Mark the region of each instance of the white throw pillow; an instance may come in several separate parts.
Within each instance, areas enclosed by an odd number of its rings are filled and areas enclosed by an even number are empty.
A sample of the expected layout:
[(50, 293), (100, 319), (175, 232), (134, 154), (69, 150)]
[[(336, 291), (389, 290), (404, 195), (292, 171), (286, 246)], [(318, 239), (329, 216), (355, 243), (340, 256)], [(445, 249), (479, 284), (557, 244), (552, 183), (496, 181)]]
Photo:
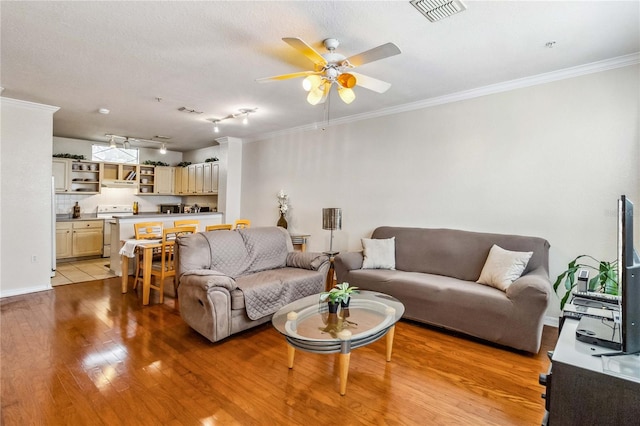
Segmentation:
[(395, 269), (395, 237), (385, 239), (362, 239), (363, 252), (364, 256), (362, 269)]
[(510, 284), (521, 276), (531, 257), (534, 252), (518, 252), (505, 250), (494, 244), (491, 249), (488, 256), (479, 278), (476, 282), (497, 288), (503, 291), (507, 290)]

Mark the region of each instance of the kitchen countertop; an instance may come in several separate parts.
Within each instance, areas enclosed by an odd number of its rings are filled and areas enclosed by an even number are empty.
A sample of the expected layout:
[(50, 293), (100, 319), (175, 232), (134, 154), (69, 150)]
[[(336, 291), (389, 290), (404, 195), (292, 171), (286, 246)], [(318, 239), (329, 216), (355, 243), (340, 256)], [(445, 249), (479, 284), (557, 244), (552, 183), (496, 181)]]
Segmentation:
[(170, 214), (154, 212), (143, 212), (139, 214), (131, 216), (118, 216), (116, 213), (113, 217), (118, 220), (129, 219), (155, 219), (181, 217), (192, 217), (218, 215), (222, 215), (222, 212), (211, 212), (189, 213), (174, 213)]
[(98, 218), (96, 213), (93, 213), (89, 214), (81, 214), (80, 218), (72, 218), (72, 214), (56, 214), (56, 222), (72, 222), (76, 221), (99, 220), (103, 220), (103, 218)]

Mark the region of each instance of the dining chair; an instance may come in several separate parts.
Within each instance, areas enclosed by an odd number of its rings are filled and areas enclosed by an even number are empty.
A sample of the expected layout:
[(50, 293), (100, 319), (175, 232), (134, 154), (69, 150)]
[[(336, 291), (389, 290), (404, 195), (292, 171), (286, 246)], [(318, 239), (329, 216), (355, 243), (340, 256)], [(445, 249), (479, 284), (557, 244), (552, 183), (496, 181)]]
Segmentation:
[[(174, 292), (177, 298), (177, 289), (175, 280), (176, 274), (176, 256), (175, 247), (176, 239), (182, 236), (195, 233), (196, 227), (187, 225), (163, 229), (162, 233), (162, 237), (160, 245), (160, 254), (159, 259), (153, 261), (149, 273), (152, 279), (150, 288), (159, 291), (159, 300), (162, 304), (164, 300), (164, 283), (166, 278), (173, 277), (174, 283)], [(143, 276), (136, 280), (142, 283)], [(147, 271), (142, 272), (147, 274)]]
[(174, 227), (187, 226), (195, 226), (196, 228), (196, 232), (197, 232), (200, 226), (200, 220), (186, 219), (184, 220), (175, 220), (174, 223)]
[[(146, 239), (162, 239), (163, 223), (159, 221), (146, 222), (134, 223), (135, 240)], [(142, 254), (143, 250), (138, 249), (136, 252), (136, 270), (133, 289), (136, 288), (138, 280), (142, 275), (143, 264)], [(158, 253), (154, 253), (155, 256)]]
[(232, 230), (233, 226), (232, 224), (220, 224), (216, 225), (207, 225), (206, 227), (206, 231), (226, 230)]
[(235, 221), (235, 229), (248, 228), (251, 226), (251, 221), (247, 219), (239, 219)]

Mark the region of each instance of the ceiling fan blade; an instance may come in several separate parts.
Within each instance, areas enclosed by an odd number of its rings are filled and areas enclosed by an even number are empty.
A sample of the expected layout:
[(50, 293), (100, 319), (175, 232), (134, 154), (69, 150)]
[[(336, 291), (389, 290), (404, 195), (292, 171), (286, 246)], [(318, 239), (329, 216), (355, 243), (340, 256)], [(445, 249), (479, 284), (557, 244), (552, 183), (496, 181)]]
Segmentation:
[(326, 65), (327, 61), (314, 49), (301, 39), (297, 38), (283, 38), (282, 40), (303, 54), (315, 64), (321, 67)]
[(387, 91), (391, 86), (391, 84), (359, 73), (350, 72), (356, 79), (356, 85), (373, 91), (379, 93), (383, 93)]
[(393, 43), (390, 42), (361, 53), (352, 56), (346, 59), (351, 65), (355, 67), (392, 56), (396, 55), (401, 53), (400, 49)]
[(310, 75), (314, 75), (321, 74), (321, 72), (311, 71), (301, 71), (303, 72), (298, 72), (280, 75), (268, 77), (260, 78), (256, 79), (257, 82), (263, 83), (267, 82), (283, 80), (300, 77), (305, 77)]

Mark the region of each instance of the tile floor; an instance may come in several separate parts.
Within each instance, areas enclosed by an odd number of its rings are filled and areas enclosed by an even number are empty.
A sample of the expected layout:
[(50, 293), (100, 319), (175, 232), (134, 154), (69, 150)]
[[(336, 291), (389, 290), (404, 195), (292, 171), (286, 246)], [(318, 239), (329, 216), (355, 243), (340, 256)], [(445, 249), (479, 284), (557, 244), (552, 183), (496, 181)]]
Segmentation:
[(67, 262), (57, 262), (56, 275), (51, 280), (51, 284), (54, 286), (102, 279), (116, 277), (109, 269), (109, 258), (98, 258), (96, 259)]

